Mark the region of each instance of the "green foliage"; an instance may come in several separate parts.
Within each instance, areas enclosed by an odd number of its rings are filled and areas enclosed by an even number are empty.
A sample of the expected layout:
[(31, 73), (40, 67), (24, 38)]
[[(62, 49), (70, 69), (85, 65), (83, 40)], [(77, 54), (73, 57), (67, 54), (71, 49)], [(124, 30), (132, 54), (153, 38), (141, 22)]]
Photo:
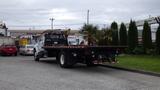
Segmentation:
[(111, 27), (112, 30), (117, 30), (118, 28), (118, 26), (116, 22), (114, 22), (116, 21), (112, 22)]
[(128, 38), (128, 48), (129, 52), (131, 52), (137, 47), (138, 43), (138, 32), (137, 27), (135, 22), (131, 20), (129, 25)]
[(96, 34), (98, 31), (98, 27), (91, 24), (87, 25), (89, 24), (84, 24), (84, 26), (82, 28), (82, 32), (86, 34), (87, 34), (88, 38), (88, 44), (91, 45), (95, 44), (96, 42)]
[(159, 54), (160, 56), (160, 24), (159, 26), (156, 33), (156, 48), (157, 54)]
[(135, 46), (139, 45), (138, 44), (138, 31), (135, 20), (133, 23), (134, 36), (134, 38)]
[(88, 34), (91, 39), (93, 40), (94, 39), (98, 45), (111, 45), (112, 41), (112, 30), (105, 28), (101, 29), (103, 30), (98, 30), (98, 27), (97, 26), (89, 25), (85, 24), (82, 28), (83, 33)]
[(152, 42), (151, 33), (151, 29), (147, 21), (145, 21), (143, 28), (142, 36), (143, 44), (144, 49), (146, 53), (149, 52), (152, 47)]
[(139, 46), (140, 47), (136, 47), (133, 51), (133, 53), (137, 55), (144, 54), (144, 48)]
[(116, 22), (114, 22), (111, 24), (112, 36), (112, 45), (118, 45), (119, 44), (118, 35), (118, 26)]
[(127, 45), (127, 32), (126, 27), (123, 22), (122, 24), (121, 22), (120, 32), (119, 30), (120, 40), (120, 45)]
[(97, 38), (98, 40), (98, 45), (111, 45), (112, 41), (112, 31), (109, 29), (103, 29), (100, 31), (98, 32), (102, 34), (99, 34), (99, 38)]
[(89, 24), (84, 24), (83, 28), (82, 26), (82, 31), (85, 32), (86, 32), (92, 35), (96, 35), (95, 34), (98, 29), (98, 26), (95, 26), (91, 24), (87, 25)]

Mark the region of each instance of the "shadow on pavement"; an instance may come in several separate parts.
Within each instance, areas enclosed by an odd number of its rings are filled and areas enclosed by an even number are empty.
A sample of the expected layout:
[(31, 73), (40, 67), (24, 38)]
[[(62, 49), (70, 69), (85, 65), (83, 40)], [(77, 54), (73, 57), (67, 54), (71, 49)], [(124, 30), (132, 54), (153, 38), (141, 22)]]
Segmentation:
[[(105, 68), (100, 66), (88, 67), (87, 68), (86, 64), (80, 64), (78, 63), (73, 66), (74, 67), (68, 68), (61, 68), (56, 60), (50, 59), (46, 60), (42, 60), (39, 62), (44, 63), (51, 65), (54, 65), (55, 66), (55, 64), (57, 68), (64, 70), (77, 72), (88, 73), (99, 73), (103, 74), (112, 73), (116, 71), (116, 70), (105, 67)], [(53, 67), (53, 69), (54, 68), (56, 67)]]

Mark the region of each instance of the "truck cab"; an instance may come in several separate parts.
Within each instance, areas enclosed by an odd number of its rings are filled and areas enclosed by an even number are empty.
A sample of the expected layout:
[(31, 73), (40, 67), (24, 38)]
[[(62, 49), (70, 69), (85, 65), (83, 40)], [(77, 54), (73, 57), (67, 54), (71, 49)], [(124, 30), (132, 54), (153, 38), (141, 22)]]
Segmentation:
[(39, 61), (39, 58), (48, 57), (56, 57), (57, 55), (57, 53), (50, 53), (50, 52), (45, 50), (43, 47), (44, 46), (51, 46), (66, 45), (64, 46), (68, 45), (67, 39), (65, 35), (64, 35), (62, 31), (58, 30), (53, 31), (49, 30), (49, 31), (42, 32), (44, 33), (40, 36), (39, 37), (37, 40), (37, 41), (34, 47), (34, 53), (35, 61)]

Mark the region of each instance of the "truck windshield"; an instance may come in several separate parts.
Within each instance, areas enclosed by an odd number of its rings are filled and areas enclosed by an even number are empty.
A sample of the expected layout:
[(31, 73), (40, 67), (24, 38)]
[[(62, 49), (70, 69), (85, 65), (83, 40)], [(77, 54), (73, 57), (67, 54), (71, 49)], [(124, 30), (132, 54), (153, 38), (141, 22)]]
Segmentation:
[(48, 36), (52, 39), (63, 39), (64, 38), (63, 35), (60, 35), (57, 34), (53, 35)]

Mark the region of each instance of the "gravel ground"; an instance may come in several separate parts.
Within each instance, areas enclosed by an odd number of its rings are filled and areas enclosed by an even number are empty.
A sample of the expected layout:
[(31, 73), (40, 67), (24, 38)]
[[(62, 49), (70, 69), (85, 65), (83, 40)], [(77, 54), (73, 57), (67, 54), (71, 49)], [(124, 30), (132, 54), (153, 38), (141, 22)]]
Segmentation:
[(160, 90), (160, 78), (158, 77), (146, 75), (142, 74), (119, 70), (102, 67), (91, 67), (89, 68), (84, 65), (77, 65), (70, 69), (66, 69), (60, 68), (60, 67), (55, 61), (45, 60), (38, 62), (33, 61), (33, 57), (31, 56), (25, 56), (9, 57), (5, 56), (7, 57), (0, 57), (0, 90)]

